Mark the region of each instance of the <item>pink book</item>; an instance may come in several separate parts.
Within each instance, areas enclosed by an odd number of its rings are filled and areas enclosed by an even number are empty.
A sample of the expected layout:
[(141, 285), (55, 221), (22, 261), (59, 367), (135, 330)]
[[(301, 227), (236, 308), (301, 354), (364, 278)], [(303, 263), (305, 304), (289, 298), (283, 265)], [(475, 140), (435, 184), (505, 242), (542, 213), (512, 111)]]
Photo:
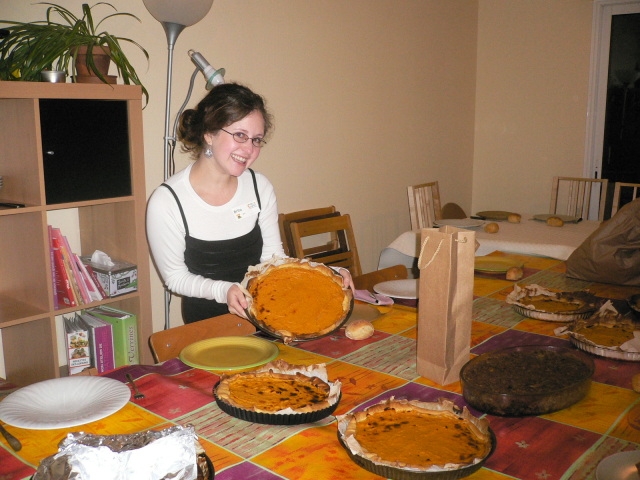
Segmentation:
[(115, 369), (115, 353), (113, 339), (113, 328), (111, 324), (96, 317), (85, 311), (80, 316), (89, 331), (90, 339), (92, 361), (92, 365), (97, 369), (98, 373), (103, 373)]
[(84, 279), (75, 261), (74, 255), (67, 240), (66, 236), (62, 236), (63, 245), (65, 250), (64, 254), (68, 255), (71, 264), (71, 268), (75, 279), (81, 294), (82, 298), (84, 304), (91, 303), (92, 300), (90, 296)]

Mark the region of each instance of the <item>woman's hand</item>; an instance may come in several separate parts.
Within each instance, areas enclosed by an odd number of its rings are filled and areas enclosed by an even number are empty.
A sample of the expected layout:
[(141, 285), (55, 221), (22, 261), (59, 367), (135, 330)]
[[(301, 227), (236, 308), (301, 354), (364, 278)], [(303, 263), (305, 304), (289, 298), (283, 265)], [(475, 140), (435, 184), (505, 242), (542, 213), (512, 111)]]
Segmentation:
[(243, 292), (238, 285), (233, 284), (227, 293), (227, 302), (230, 313), (235, 314), (243, 318), (248, 319), (245, 310), (248, 306), (247, 300)]
[(348, 288), (355, 290), (355, 288), (353, 282), (352, 277), (348, 269), (344, 268), (340, 268), (338, 271), (343, 278), (343, 285)]

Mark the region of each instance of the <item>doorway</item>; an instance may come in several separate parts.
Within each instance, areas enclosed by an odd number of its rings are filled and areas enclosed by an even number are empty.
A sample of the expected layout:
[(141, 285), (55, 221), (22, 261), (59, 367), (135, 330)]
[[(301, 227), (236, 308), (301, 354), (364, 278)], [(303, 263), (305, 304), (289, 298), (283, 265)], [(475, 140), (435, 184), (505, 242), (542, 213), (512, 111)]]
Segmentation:
[[(589, 97), (589, 107), (586, 156), (584, 173), (586, 177), (597, 178), (607, 178), (610, 184), (606, 211), (609, 212), (613, 194), (614, 182), (640, 183), (640, 0), (595, 0), (594, 5), (594, 23), (592, 39), (592, 55)], [(632, 198), (623, 198), (622, 203), (628, 202)]]

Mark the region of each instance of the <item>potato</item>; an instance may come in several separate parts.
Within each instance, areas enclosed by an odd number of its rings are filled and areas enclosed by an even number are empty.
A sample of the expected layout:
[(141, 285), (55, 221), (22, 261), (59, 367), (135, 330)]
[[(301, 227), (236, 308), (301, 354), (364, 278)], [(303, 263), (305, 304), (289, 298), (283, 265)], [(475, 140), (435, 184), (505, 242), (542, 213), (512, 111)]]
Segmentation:
[(506, 275), (506, 279), (508, 280), (515, 281), (520, 280), (523, 276), (523, 269), (519, 267), (512, 267), (507, 270)]
[(499, 226), (497, 223), (493, 222), (491, 223), (489, 223), (484, 226), (484, 231), (488, 233), (497, 233), (499, 230)]
[(521, 215), (516, 213), (510, 213), (508, 217), (508, 222), (513, 223), (520, 223), (521, 221)]
[(561, 227), (564, 225), (564, 221), (561, 218), (553, 216), (548, 218), (547, 217), (546, 223), (551, 226), (556, 227)]

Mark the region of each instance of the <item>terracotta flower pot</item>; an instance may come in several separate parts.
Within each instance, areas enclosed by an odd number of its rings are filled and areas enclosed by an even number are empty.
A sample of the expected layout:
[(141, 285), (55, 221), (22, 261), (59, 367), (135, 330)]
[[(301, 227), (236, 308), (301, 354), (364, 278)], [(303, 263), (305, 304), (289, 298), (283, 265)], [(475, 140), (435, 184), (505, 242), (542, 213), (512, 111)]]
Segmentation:
[(101, 79), (87, 64), (87, 53), (88, 47), (82, 46), (77, 49), (75, 68), (76, 70), (75, 83), (102, 83), (117, 84), (117, 76), (108, 74), (111, 59), (109, 55), (110, 51), (109, 47), (94, 47), (92, 51), (93, 61), (97, 70), (104, 78), (106, 82)]

